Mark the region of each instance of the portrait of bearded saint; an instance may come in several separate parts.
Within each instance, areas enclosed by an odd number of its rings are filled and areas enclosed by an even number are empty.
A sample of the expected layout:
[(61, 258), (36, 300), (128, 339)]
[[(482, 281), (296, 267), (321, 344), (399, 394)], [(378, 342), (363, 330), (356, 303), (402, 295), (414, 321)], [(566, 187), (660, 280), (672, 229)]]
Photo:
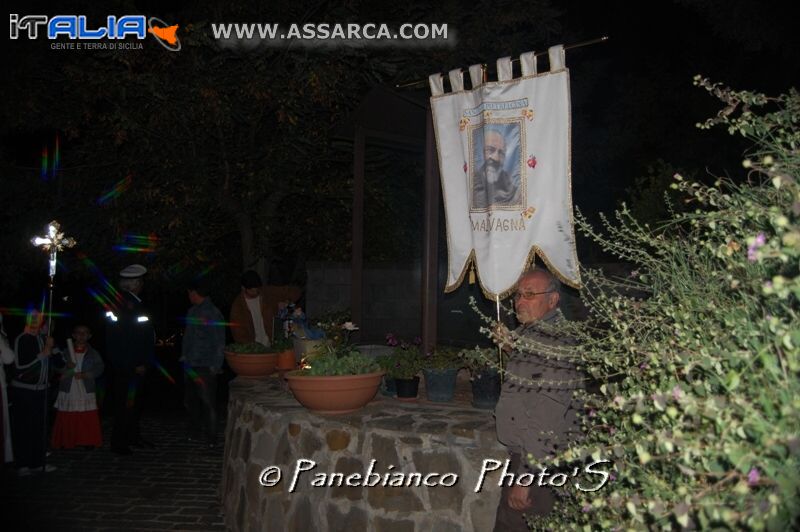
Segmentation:
[(472, 209), (483, 209), (492, 206), (510, 206), (520, 203), (521, 190), (519, 176), (509, 174), (504, 167), (507, 152), (505, 136), (497, 130), (490, 130), (485, 133), (483, 150), (484, 162), (473, 176)]

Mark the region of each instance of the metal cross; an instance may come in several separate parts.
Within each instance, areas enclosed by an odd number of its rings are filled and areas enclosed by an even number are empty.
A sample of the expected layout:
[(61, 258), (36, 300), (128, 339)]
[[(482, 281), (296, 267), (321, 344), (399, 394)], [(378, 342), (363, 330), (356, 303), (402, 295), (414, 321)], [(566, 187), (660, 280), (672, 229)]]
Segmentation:
[(54, 220), (47, 225), (47, 236), (42, 237), (38, 236), (32, 238), (31, 243), (35, 246), (40, 247), (49, 253), (49, 287), (50, 297), (48, 309), (48, 334), (52, 336), (52, 306), (53, 300), (54, 278), (56, 273), (57, 253), (65, 248), (72, 248), (76, 243), (75, 239), (65, 236), (61, 229), (61, 225)]

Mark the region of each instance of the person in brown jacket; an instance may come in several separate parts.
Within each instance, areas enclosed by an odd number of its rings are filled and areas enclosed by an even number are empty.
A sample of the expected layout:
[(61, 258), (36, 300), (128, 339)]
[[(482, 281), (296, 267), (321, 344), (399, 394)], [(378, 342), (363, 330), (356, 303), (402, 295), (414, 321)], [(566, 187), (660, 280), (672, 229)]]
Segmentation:
[[(571, 362), (561, 359), (548, 358), (528, 348), (511, 352), (500, 398), (495, 411), (498, 440), (508, 448), (511, 456), (509, 471), (517, 477), (525, 473), (539, 473), (526, 460), (529, 455), (538, 462), (566, 448), (567, 444), (581, 435), (576, 412), (582, 407), (573, 398), (574, 390), (583, 387), (582, 375)], [(553, 327), (564, 318), (558, 308), (560, 284), (548, 270), (536, 269), (521, 275), (514, 298), (514, 306), (520, 326), (515, 332), (527, 343), (539, 344), (546, 353), (569, 344), (571, 340), (559, 336)], [(529, 486), (504, 484), (496, 516), (495, 531), (529, 531), (524, 516), (544, 516), (550, 513), (555, 503), (554, 492), (546, 484), (540, 487), (537, 481)], [(501, 324), (499, 338), (507, 337), (508, 332)], [(511, 351), (507, 344), (500, 342), (504, 350)]]
[(270, 337), (273, 333), (273, 320), (282, 305), (298, 300), (302, 293), (300, 287), (290, 286), (264, 286), (258, 273), (252, 270), (248, 270), (241, 275), (241, 292), (233, 301), (230, 314), (231, 332), (235, 343), (249, 343), (258, 342), (268, 347), (270, 343)]

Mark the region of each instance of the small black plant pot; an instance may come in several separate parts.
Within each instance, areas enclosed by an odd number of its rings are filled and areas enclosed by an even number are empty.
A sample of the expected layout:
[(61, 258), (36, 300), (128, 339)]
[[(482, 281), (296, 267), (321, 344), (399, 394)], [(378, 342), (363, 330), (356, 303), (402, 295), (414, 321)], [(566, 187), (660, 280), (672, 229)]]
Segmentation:
[(471, 382), (473, 395), (472, 405), (476, 408), (485, 409), (493, 409), (498, 401), (500, 396), (501, 384), (500, 375), (495, 369), (475, 373)]
[(395, 378), (395, 385), (398, 399), (410, 401), (416, 399), (418, 394), (418, 389), (420, 380), (419, 376), (416, 376), (412, 379), (403, 379)]

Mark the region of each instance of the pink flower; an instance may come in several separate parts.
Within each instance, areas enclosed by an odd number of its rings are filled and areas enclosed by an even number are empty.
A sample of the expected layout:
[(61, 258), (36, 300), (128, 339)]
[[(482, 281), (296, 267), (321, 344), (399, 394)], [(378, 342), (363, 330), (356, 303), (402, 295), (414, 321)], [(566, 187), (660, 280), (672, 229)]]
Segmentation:
[(537, 164), (537, 160), (535, 156), (531, 155), (527, 161), (527, 165), (531, 168), (535, 168)]
[(760, 480), (760, 474), (758, 468), (752, 467), (748, 474), (748, 486), (754, 486), (758, 484)]
[(466, 174), (468, 170), (468, 166), (466, 162), (464, 162), (463, 169), (463, 170)]
[(680, 400), (683, 395), (682, 389), (681, 389), (679, 385), (675, 385), (672, 390), (672, 395), (673, 399), (677, 401)]
[(752, 244), (748, 246), (747, 257), (750, 262), (755, 262), (758, 258), (757, 251), (760, 247), (764, 246), (766, 242), (766, 238), (764, 232), (759, 232), (755, 238)]

